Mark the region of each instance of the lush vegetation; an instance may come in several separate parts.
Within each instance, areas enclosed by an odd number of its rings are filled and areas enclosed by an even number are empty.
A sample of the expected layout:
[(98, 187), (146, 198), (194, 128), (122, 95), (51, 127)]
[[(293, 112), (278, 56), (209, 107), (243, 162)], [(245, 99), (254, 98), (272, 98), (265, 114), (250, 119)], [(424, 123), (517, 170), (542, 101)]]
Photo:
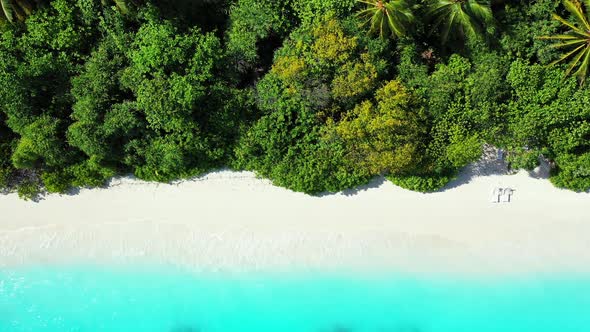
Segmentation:
[(176, 0), (2, 0), (0, 61), (0, 190), (17, 191), (23, 198), (34, 198), (40, 191), (65, 192), (74, 187), (103, 185), (113, 175), (132, 173), (145, 180), (164, 181), (194, 176), (219, 167), (252, 170), (282, 186), (308, 193), (333, 192), (365, 183), (379, 174), (402, 186), (419, 191), (436, 191), (450, 181), (459, 170), (480, 157), (484, 142), (506, 149), (514, 168), (534, 168), (540, 155), (555, 161), (552, 180), (556, 186), (582, 191), (590, 190), (590, 89), (584, 84), (590, 64), (589, 3), (576, 0), (501, 1), (467, 0), (454, 1), (432, 0)]

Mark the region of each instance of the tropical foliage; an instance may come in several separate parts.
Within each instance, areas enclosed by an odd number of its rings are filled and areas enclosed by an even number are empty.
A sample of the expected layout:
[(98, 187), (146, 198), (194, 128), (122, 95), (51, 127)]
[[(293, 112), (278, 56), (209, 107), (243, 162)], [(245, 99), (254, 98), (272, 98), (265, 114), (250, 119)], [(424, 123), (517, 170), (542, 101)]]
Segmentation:
[[(542, 36), (540, 39), (559, 41), (551, 47), (568, 50), (551, 64), (555, 64), (571, 60), (565, 73), (566, 77), (572, 73), (582, 84), (584, 83), (590, 66), (590, 13), (586, 7), (578, 0), (564, 0), (563, 3), (568, 12), (570, 13), (573, 20), (568, 20), (555, 13), (552, 17), (570, 30), (566, 33), (549, 36)], [(590, 2), (586, 1), (586, 6), (590, 6)]]
[[(29, 200), (44, 192), (66, 192), (73, 187), (102, 185), (114, 175), (129, 174), (152, 181), (168, 181), (197, 175), (222, 167), (253, 171), (281, 186), (308, 193), (334, 192), (366, 183), (374, 176), (383, 176), (398, 185), (418, 191), (440, 190), (464, 167), (480, 157), (485, 143), (506, 149), (512, 168), (535, 168), (541, 155), (555, 164), (550, 180), (557, 186), (580, 191), (590, 190), (590, 90), (564, 74), (573, 74), (583, 82), (590, 60), (588, 3), (574, 0), (503, 1), (305, 0), (204, 0), (200, 1), (130, 0), (52, 0), (41, 6), (22, 0), (2, 0), (5, 21), (0, 32), (0, 151), (0, 192), (16, 192)], [(555, 59), (555, 63), (570, 61), (568, 66), (545, 66)], [(553, 47), (546, 40), (559, 41)]]
[(468, 37), (480, 35), (488, 26), (492, 25), (494, 20), (490, 2), (489, 0), (431, 0), (427, 5), (427, 17), (432, 20), (434, 29), (438, 32), (443, 43), (446, 43), (451, 38), (453, 33), (463, 37), (468, 36)]
[(334, 129), (335, 133), (344, 143), (349, 151), (347, 155), (351, 162), (359, 165), (372, 174), (405, 174), (410, 173), (418, 166), (422, 164), (422, 158), (425, 154), (425, 144), (427, 131), (429, 127), (425, 110), (420, 107), (413, 94), (409, 91), (398, 81), (390, 81), (375, 93), (376, 105), (369, 101), (364, 101), (347, 113)]
[(410, 28), (413, 21), (414, 17), (409, 4), (407, 0), (358, 0), (362, 3), (365, 4), (367, 8), (358, 12), (358, 16), (364, 21), (363, 24), (369, 26), (370, 33), (378, 33), (381, 37), (390, 36), (397, 38), (404, 36)]

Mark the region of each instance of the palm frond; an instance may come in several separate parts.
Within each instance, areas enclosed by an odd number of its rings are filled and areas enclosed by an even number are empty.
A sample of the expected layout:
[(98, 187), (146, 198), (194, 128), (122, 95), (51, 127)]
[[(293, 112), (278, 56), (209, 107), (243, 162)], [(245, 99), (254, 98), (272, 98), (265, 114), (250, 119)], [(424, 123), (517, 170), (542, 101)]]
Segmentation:
[(467, 8), (472, 17), (476, 18), (480, 21), (489, 24), (493, 23), (494, 19), (493, 13), (491, 7), (490, 1), (468, 1), (466, 4), (466, 8)]
[(590, 0), (584, 0), (584, 5), (578, 0), (563, 0), (563, 5), (575, 18), (575, 23), (568, 21), (557, 14), (553, 14), (552, 17), (571, 30), (569, 32), (550, 36), (542, 36), (537, 38), (541, 40), (551, 40), (560, 42), (551, 45), (550, 47), (557, 49), (568, 49), (573, 48), (548, 65), (555, 65), (571, 59), (565, 72), (566, 77), (570, 75), (577, 68), (574, 74), (577, 77), (580, 84), (584, 84), (590, 65), (590, 15), (586, 12), (590, 7)]
[(129, 6), (128, 5), (127, 0), (114, 0), (115, 4), (117, 8), (121, 14), (125, 15), (129, 14), (130, 10)]
[(577, 52), (583, 49), (584, 47), (584, 45), (582, 45), (563, 55), (558, 59), (554, 61), (549, 64), (551, 66), (562, 62), (567, 60), (568, 59)]
[(588, 9), (590, 9), (590, 0), (583, 0), (584, 8), (586, 12), (586, 17), (589, 22), (590, 20), (590, 12), (588, 12)]
[(34, 7), (32, 3), (30, 1), (26, 0), (17, 0), (16, 2), (19, 8), (20, 7), (26, 16), (30, 15), (32, 12)]
[(366, 21), (360, 25), (364, 26), (370, 23), (369, 33), (377, 33), (383, 38), (390, 36), (393, 38), (400, 37), (406, 34), (410, 24), (413, 19), (408, 3), (404, 0), (357, 0), (367, 7), (357, 12), (355, 16)]
[(556, 44), (551, 45), (552, 48), (561, 48), (574, 46), (587, 43), (587, 41), (582, 39), (578, 39), (580, 40), (574, 40)]
[(578, 79), (581, 85), (582, 84), (583, 85), (587, 76), (588, 72), (588, 68), (590, 64), (590, 48), (585, 48), (587, 49), (583, 52), (580, 53), (584, 54), (583, 58), (584, 58), (578, 69), (574, 74)]
[(456, 11), (452, 11), (449, 16), (444, 22), (441, 38), (444, 44), (447, 42), (452, 29), (455, 24), (457, 13)]
[(570, 28), (575, 32), (582, 35), (586, 35), (589, 34), (585, 31), (579, 28), (572, 23), (566, 20), (557, 14), (554, 13), (552, 16), (553, 18), (563, 24)]
[(434, 22), (433, 27), (433, 31), (438, 29), (441, 35), (441, 39), (443, 43), (448, 41), (453, 31), (459, 32), (460, 37), (480, 35), (486, 26), (494, 24), (494, 19), (490, 1), (488, 0), (466, 0), (462, 1), (448, 0), (430, 0), (426, 13), (427, 18)]
[(13, 12), (13, 8), (12, 1), (10, 0), (0, 0), (0, 4), (2, 8), (3, 15), (5, 16), (8, 21), (12, 23), (14, 20)]
[(586, 31), (590, 30), (590, 25), (582, 7), (581, 3), (577, 0), (564, 0), (563, 2), (566, 9), (573, 15)]
[(543, 36), (537, 37), (538, 39), (543, 40), (569, 40), (580, 39), (580, 37), (575, 35), (569, 34), (560, 34), (562, 35), (547, 36)]
[(566, 71), (565, 75), (566, 77), (570, 75), (572, 71), (576, 66), (579, 62), (584, 53), (583, 51), (579, 51), (584, 47), (578, 47), (572, 52), (579, 52), (579, 54), (572, 60), (568, 66), (568, 68)]
[(16, 21), (24, 21), (28, 15), (32, 13), (36, 5), (39, 5), (41, 1), (21, 0), (0, 0), (1, 13), (0, 17), (1, 17), (6, 21), (10, 23), (14, 23)]

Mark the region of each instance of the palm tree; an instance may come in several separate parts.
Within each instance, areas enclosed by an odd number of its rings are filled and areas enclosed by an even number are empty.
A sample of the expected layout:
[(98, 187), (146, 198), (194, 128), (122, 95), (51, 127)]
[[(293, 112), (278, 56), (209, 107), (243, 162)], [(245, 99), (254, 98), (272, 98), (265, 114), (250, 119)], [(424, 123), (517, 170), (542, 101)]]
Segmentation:
[(574, 74), (583, 86), (587, 75), (590, 62), (590, 14), (585, 12), (590, 8), (590, 0), (585, 0), (586, 9), (579, 0), (564, 0), (563, 3), (566, 9), (572, 14), (573, 20), (569, 21), (554, 13), (552, 17), (570, 29), (567, 33), (555, 35), (538, 37), (539, 39), (550, 40), (556, 40), (560, 42), (551, 46), (555, 48), (559, 48), (568, 49), (567, 53), (563, 54), (560, 58), (550, 63), (553, 65), (571, 59), (565, 74), (568, 77), (576, 67), (578, 68)]
[(458, 32), (462, 37), (479, 35), (488, 25), (493, 24), (494, 20), (490, 2), (489, 0), (431, 0), (427, 8), (427, 17), (434, 21), (433, 29), (440, 28), (442, 42), (446, 43), (449, 39), (451, 32)]
[(409, 29), (409, 25), (413, 22), (414, 18), (408, 2), (405, 0), (357, 0), (368, 7), (356, 13), (356, 15), (364, 20), (363, 25), (370, 25), (369, 33), (378, 33), (383, 38), (389, 35), (394, 38), (398, 38), (405, 35)]
[(12, 23), (16, 21), (24, 21), (26, 16), (30, 15), (35, 5), (28, 0), (0, 0), (0, 5), (2, 9), (2, 13), (0, 17), (0, 20), (5, 21)]

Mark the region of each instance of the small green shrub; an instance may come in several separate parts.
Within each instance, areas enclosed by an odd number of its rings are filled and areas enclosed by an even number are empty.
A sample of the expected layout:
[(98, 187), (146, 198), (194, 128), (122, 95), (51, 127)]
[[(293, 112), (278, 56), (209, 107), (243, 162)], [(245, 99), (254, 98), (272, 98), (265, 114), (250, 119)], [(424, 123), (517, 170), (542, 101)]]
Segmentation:
[(44, 172), (41, 177), (43, 183), (47, 192), (52, 193), (64, 193), (68, 191), (72, 186), (72, 180), (70, 174), (64, 171), (55, 171), (51, 172)]
[(116, 174), (115, 170), (105, 167), (103, 167), (95, 157), (91, 157), (90, 159), (62, 170), (44, 172), (41, 177), (46, 190), (51, 193), (64, 193), (74, 187), (96, 187), (104, 185), (107, 180)]
[(0, 168), (0, 190), (2, 190), (7, 189), (12, 172), (12, 169), (6, 168)]
[(41, 193), (41, 185), (39, 181), (32, 179), (27, 179), (19, 183), (16, 188), (19, 198), (26, 200), (34, 200), (38, 199)]
[(536, 150), (531, 150), (517, 149), (519, 150), (514, 150), (509, 153), (507, 157), (507, 161), (509, 162), (511, 169), (519, 169), (532, 170), (539, 165), (539, 158), (540, 152)]
[(454, 176), (442, 175), (424, 175), (394, 176), (389, 175), (386, 178), (396, 185), (409, 190), (416, 191), (425, 193), (437, 191), (441, 189), (454, 179)]
[(556, 162), (558, 166), (557, 170), (553, 176), (550, 179), (555, 186), (572, 190), (579, 192), (590, 191), (590, 153), (585, 153), (580, 156), (569, 154), (556, 157)]

